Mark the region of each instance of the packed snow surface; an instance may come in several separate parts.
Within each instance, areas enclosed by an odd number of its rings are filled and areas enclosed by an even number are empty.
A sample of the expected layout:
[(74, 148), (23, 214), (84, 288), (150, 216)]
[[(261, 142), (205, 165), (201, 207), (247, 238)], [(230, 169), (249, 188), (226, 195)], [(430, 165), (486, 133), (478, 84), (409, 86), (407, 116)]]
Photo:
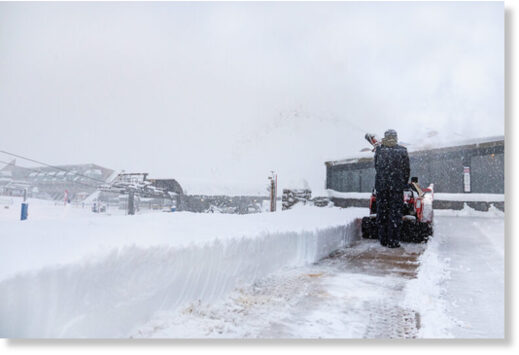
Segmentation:
[(363, 240), (317, 263), (300, 267), (285, 267), (254, 282), (236, 289), (227, 297), (217, 302), (194, 302), (176, 311), (159, 313), (151, 320), (137, 328), (131, 337), (146, 338), (169, 338), (174, 337), (193, 338), (413, 338), (417, 336), (418, 319), (414, 310), (401, 307), (400, 302), (403, 297), (403, 290), (409, 278), (414, 277), (418, 264), (416, 259), (426, 245), (405, 244), (402, 249), (387, 249), (374, 240)]
[(420, 265), (417, 278), (409, 282), (406, 288), (406, 296), (403, 304), (419, 312), (421, 319), (420, 338), (504, 338), (504, 243), (505, 239), (504, 226), (504, 213), (493, 206), (487, 212), (476, 211), (466, 205), (461, 211), (445, 210), (435, 210), (435, 233), (426, 250), (420, 258)]
[[(365, 209), (350, 209), (303, 207), (275, 213), (244, 215), (180, 213), (160, 213), (131, 216), (110, 216), (93, 214), (71, 206), (61, 206), (62, 213), (48, 212), (57, 208), (36, 208), (41, 204), (34, 200), (30, 205), (30, 219), (22, 222), (10, 211), (2, 214), (2, 227), (0, 237), (4, 246), (0, 251), (0, 337), (127, 337), (136, 324), (143, 324), (156, 312), (173, 309), (196, 300), (211, 302), (233, 290), (238, 284), (251, 282), (283, 267), (312, 263), (345, 246), (357, 237), (353, 219), (363, 215)], [(37, 211), (50, 214), (45, 220), (37, 218)]]
[[(452, 216), (440, 216), (436, 225), (436, 231), (440, 241), (436, 246), (440, 262), (445, 265), (442, 269), (449, 275), (440, 284), (440, 290), (439, 301), (444, 304), (446, 314), (453, 320), (449, 332), (454, 338), (484, 338), (503, 339), (505, 335), (505, 240), (504, 215), (501, 211), (494, 209), (486, 213), (471, 210), (466, 207), (463, 215), (456, 213)], [(430, 335), (427, 331), (424, 336)]]

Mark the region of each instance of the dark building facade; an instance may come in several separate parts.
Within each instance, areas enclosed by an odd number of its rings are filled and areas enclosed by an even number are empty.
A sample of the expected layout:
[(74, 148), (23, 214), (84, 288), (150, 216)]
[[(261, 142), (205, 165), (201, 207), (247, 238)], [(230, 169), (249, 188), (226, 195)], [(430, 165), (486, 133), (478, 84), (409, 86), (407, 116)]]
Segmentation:
[[(411, 176), (418, 176), (420, 185), (427, 186), (433, 182), (436, 192), (449, 193), (487, 193), (504, 194), (504, 137), (500, 137), (492, 137), (465, 142), (458, 145), (410, 152)], [(326, 162), (326, 188), (341, 192), (369, 192), (374, 188), (375, 173), (373, 156), (369, 157)]]

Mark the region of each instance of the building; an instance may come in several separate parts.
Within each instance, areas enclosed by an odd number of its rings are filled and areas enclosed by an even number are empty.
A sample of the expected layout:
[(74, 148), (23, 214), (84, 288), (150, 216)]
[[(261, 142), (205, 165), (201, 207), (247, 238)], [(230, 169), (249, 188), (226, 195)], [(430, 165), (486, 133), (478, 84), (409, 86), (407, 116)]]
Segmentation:
[(180, 184), (174, 179), (158, 179), (152, 178), (154, 179), (146, 179), (149, 181), (156, 187), (160, 189), (162, 189), (166, 191), (175, 193), (178, 195), (183, 195), (183, 190)]
[[(15, 160), (0, 169), (0, 195), (15, 196), (23, 196), (26, 192), (28, 197), (58, 200), (62, 200), (66, 197), (85, 206), (109, 206), (127, 210), (130, 203), (129, 191), (133, 191), (133, 203), (137, 209), (150, 209), (155, 210), (169, 208), (179, 211), (237, 213), (241, 214), (262, 212), (264, 201), (269, 200), (268, 196), (245, 194), (240, 189), (230, 188), (224, 189), (217, 194), (213, 194), (216, 184), (212, 181), (198, 192), (195, 188), (195, 193), (187, 194), (185, 189), (176, 179), (166, 178), (148, 178), (148, 173), (119, 173), (113, 170), (94, 164), (60, 165), (61, 166), (27, 168), (16, 165)], [(203, 194), (204, 189), (209, 192)]]
[(0, 170), (0, 193), (4, 195), (9, 195), (20, 196), (26, 189), (29, 196), (39, 198), (60, 200), (64, 198), (66, 192), (69, 199), (74, 200), (80, 200), (84, 198), (97, 190), (97, 187), (105, 183), (114, 177), (115, 171), (95, 164), (62, 165), (53, 167), (47, 167), (29, 168), (17, 166), (15, 159)]
[[(504, 136), (498, 136), (458, 142), (450, 145), (420, 148), (415, 150), (409, 149), (411, 176), (418, 176), (420, 185), (425, 186), (434, 183), (435, 192), (448, 193), (481, 193), (504, 194)], [(374, 188), (375, 172), (373, 158), (374, 153), (364, 153), (356, 157), (335, 161), (326, 161), (326, 188), (332, 190), (340, 192), (369, 192)]]

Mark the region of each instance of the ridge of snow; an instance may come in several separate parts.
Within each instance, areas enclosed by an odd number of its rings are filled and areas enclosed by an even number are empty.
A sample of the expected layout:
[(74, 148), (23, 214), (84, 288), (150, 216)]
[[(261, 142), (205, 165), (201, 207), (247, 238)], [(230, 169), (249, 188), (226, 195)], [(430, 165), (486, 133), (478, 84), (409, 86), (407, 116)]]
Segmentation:
[(459, 201), (482, 202), (505, 202), (505, 194), (476, 193), (440, 193), (434, 192), (434, 199), (444, 201)]
[(240, 283), (253, 281), (285, 266), (296, 266), (315, 262), (357, 238), (354, 220), (364, 214), (364, 209), (322, 208), (304, 206), (288, 211), (247, 215), (199, 214), (187, 212), (105, 217), (91, 214), (87, 217), (60, 220), (6, 221), (0, 231), (0, 236), (6, 245), (0, 251), (0, 337), (62, 337), (66, 338), (87, 337), (105, 338), (128, 337), (136, 324), (143, 324), (157, 312), (173, 309), (197, 300), (212, 301), (230, 292)]
[[(505, 202), (505, 194), (475, 193), (440, 193), (434, 192), (434, 200), (441, 201), (478, 202)], [(327, 193), (328, 197), (332, 198), (357, 199), (369, 199), (371, 195), (371, 192), (339, 192), (332, 189), (327, 189)]]
[(427, 248), (419, 258), (419, 265), (417, 278), (409, 281), (406, 286), (404, 292), (405, 296), (402, 302), (403, 306), (413, 309), (420, 314), (420, 321), (419, 338), (453, 338), (450, 330), (455, 323), (447, 314), (447, 307), (444, 300), (441, 296), (444, 291), (441, 285), (443, 281), (450, 278), (450, 274), (448, 270), (449, 261), (448, 258), (441, 258), (439, 250), (441, 244), (445, 242), (442, 235), (435, 236), (428, 241)]
[(490, 205), (488, 211), (478, 211), (472, 208), (465, 203), (462, 210), (448, 210), (450, 209), (441, 210), (435, 209), (434, 211), (435, 215), (440, 216), (446, 216), (467, 217), (474, 217), (489, 218), (504, 217), (505, 213), (497, 208), (493, 205)]
[(328, 197), (333, 198), (355, 199), (369, 199), (371, 196), (371, 192), (339, 192), (332, 189), (326, 189)]

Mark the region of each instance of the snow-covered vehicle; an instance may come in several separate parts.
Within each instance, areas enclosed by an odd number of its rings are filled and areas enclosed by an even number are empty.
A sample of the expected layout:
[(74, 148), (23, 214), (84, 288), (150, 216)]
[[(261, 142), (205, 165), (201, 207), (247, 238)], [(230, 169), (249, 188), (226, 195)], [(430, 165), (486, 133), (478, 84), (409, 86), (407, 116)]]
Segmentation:
[[(433, 209), (434, 187), (432, 183), (428, 188), (422, 189), (418, 184), (418, 179), (414, 176), (410, 183), (403, 193), (404, 204), (403, 207), (403, 223), (400, 237), (400, 241), (407, 242), (426, 242), (433, 233)], [(362, 237), (376, 239), (378, 236), (378, 230), (376, 220), (376, 192), (374, 188), (371, 196), (369, 204), (370, 215), (362, 219)]]

